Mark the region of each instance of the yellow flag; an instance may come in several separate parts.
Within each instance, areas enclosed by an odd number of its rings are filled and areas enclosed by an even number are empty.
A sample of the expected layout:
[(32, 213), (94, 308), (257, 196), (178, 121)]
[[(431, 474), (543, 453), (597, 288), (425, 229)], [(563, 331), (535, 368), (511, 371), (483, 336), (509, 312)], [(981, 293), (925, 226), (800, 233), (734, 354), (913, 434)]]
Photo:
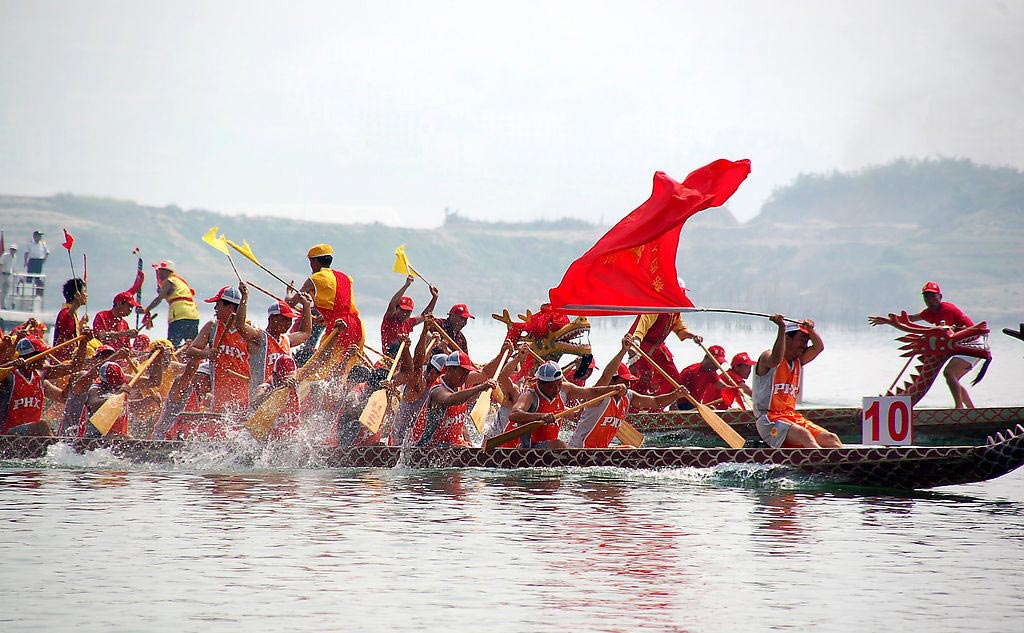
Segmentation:
[(224, 235), (217, 237), (218, 226), (215, 226), (208, 231), (203, 237), (203, 241), (224, 254), (229, 256), (229, 253)]
[(241, 246), (230, 240), (226, 240), (226, 243), (258, 266), (262, 266), (246, 241), (243, 241), (243, 245)]
[(393, 268), (393, 272), (399, 273), (407, 275), (411, 274), (409, 262), (405, 252), (405, 246), (404, 244), (395, 249), (396, 259)]

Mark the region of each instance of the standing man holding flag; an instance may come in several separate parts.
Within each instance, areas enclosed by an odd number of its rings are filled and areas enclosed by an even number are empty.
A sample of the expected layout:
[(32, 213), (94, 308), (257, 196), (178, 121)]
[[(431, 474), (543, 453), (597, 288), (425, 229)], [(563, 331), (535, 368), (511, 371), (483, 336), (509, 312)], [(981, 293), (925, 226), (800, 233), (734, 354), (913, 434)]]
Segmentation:
[(168, 301), (168, 324), (167, 337), (177, 350), (185, 340), (193, 340), (197, 337), (199, 329), (199, 313), (194, 298), (195, 292), (184, 279), (177, 274), (174, 262), (166, 260), (152, 266), (156, 271), (158, 286), (158, 294), (145, 309), (147, 324), (152, 325), (151, 311), (162, 301)]

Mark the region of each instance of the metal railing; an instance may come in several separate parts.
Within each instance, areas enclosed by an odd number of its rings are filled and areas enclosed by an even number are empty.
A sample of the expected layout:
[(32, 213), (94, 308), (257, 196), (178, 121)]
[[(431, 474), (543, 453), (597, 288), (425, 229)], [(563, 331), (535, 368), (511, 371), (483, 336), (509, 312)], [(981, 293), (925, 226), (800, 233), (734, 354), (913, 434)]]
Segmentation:
[(6, 291), (2, 297), (2, 307), (5, 309), (21, 311), (32, 313), (43, 313), (44, 298), (46, 278), (46, 274), (10, 273)]

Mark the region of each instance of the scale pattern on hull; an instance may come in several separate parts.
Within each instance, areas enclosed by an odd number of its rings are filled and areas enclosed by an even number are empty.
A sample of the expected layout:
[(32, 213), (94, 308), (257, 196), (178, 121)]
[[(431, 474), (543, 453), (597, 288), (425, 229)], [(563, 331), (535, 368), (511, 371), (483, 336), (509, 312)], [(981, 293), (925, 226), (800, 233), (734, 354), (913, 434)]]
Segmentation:
[[(916, 489), (981, 481), (1005, 474), (1024, 464), (1024, 428), (1018, 426), (1016, 430), (980, 446), (910, 447), (861, 447), (834, 449), (747, 449), (675, 447), (628, 450), (593, 450), (587, 449), (531, 450), (500, 449), (487, 452), (474, 448), (455, 447), (403, 448), (380, 446), (315, 449), (308, 459), (312, 465), (331, 468), (392, 468), (399, 465), (414, 468), (496, 468), (500, 469), (606, 467), (649, 470), (680, 468), (709, 468), (724, 464), (760, 464), (790, 468), (807, 473), (826, 476), (838, 482), (902, 489)], [(61, 440), (57, 438), (0, 437), (0, 459), (38, 459), (44, 457), (51, 445), (63, 441), (79, 452), (102, 448), (122, 457), (140, 461), (174, 461), (179, 454), (200, 443), (109, 439), (87, 440)]]

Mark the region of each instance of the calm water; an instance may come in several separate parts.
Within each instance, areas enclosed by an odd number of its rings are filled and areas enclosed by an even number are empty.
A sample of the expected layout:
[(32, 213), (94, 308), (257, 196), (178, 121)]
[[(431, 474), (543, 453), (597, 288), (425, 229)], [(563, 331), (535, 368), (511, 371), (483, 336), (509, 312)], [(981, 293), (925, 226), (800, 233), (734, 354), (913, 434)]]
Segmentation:
[[(306, 470), (282, 462), (244, 471), (222, 456), (197, 453), (175, 466), (137, 466), (98, 451), (81, 457), (58, 447), (42, 462), (0, 464), (0, 593), (0, 631), (384, 630), (510, 631), (763, 631), (782, 630), (875, 631), (910, 627), (930, 631), (1020, 631), (1024, 608), (1024, 475), (1020, 471), (991, 482), (902, 496), (840, 487), (770, 469), (729, 467), (655, 473), (612, 470), (339, 470)], [(808, 369), (808, 400), (850, 405), (887, 387), (902, 366), (889, 336), (830, 333), (825, 354)], [(1020, 404), (1024, 345), (992, 336), (998, 360), (973, 394), (978, 405)], [(772, 341), (770, 333), (744, 330), (713, 333), (730, 353), (759, 351)], [(599, 365), (621, 331), (594, 331)], [(928, 396), (939, 407), (950, 401), (943, 384)], [(683, 358), (695, 347), (674, 343), (673, 350)], [(488, 349), (486, 335), (470, 342)]]

